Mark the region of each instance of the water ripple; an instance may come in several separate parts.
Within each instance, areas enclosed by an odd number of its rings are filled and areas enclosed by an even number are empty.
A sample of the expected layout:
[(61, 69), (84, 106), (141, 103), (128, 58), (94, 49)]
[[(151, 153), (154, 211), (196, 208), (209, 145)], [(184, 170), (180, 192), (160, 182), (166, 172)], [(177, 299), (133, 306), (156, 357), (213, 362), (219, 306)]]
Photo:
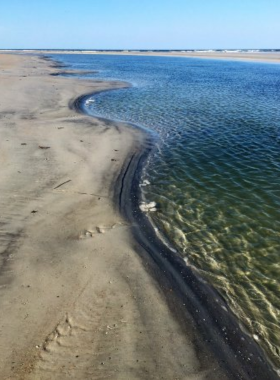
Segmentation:
[(143, 188), (145, 199), (157, 202), (157, 211), (152, 216), (157, 226), (178, 248), (188, 262), (197, 267), (206, 278), (219, 289), (235, 313), (245, 324), (252, 335), (266, 351), (276, 366), (280, 366), (279, 346), (280, 336), (279, 322), (280, 306), (280, 272), (279, 257), (280, 235), (280, 158), (279, 153), (280, 131), (280, 65), (194, 60), (181, 58), (82, 56), (80, 65), (77, 57), (66, 56), (62, 58), (77, 67), (103, 71), (98, 75), (106, 79), (119, 79), (129, 81), (137, 85), (129, 89), (99, 94), (90, 106), (93, 114), (132, 122), (154, 130), (159, 136), (158, 148), (150, 159), (144, 175), (150, 184)]

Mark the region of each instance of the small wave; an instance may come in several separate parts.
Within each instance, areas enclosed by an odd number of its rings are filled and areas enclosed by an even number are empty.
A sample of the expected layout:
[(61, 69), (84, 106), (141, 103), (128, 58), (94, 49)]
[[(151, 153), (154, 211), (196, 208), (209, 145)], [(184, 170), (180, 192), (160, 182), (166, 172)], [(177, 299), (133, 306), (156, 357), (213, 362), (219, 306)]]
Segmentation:
[(150, 181), (146, 179), (138, 186), (142, 187), (146, 187), (144, 186), (150, 185)]
[(93, 99), (87, 99), (85, 103), (85, 105), (89, 105), (95, 102), (95, 100)]
[(241, 50), (225, 50), (222, 52), (227, 53), (239, 53), (243, 51)]

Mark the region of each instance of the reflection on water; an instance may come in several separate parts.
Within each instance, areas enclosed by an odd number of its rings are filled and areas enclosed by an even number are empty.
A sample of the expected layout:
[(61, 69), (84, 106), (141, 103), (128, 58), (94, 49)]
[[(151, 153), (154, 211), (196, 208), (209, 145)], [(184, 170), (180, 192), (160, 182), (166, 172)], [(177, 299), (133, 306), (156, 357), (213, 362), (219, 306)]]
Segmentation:
[(224, 296), (235, 313), (245, 324), (254, 337), (266, 351), (276, 366), (280, 366), (279, 352), (280, 268), (279, 256), (280, 228), (280, 65), (200, 60), (180, 58), (97, 56), (62, 56), (63, 60), (80, 69), (100, 70), (98, 78), (126, 80), (134, 84), (132, 88), (99, 94), (88, 106), (93, 114), (132, 122), (149, 128), (159, 135), (157, 149), (150, 158), (143, 178), (149, 181), (143, 188), (145, 199), (157, 203), (157, 211), (151, 214), (152, 219), (177, 247), (187, 262), (196, 267)]

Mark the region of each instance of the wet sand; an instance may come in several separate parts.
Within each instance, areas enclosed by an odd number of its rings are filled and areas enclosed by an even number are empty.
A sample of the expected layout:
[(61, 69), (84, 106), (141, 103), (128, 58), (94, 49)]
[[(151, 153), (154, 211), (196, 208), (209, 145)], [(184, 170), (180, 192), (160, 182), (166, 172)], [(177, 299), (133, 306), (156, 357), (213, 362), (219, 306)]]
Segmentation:
[(91, 118), (74, 110), (75, 99), (83, 94), (125, 86), (121, 83), (81, 80), (50, 75), (58, 70), (47, 61), (35, 56), (0, 54), (0, 82), (1, 86), (0, 117), (1, 142), (0, 155), (1, 232), (0, 237), (0, 367), (1, 379), (134, 379), (227, 379), (218, 362), (199, 336), (196, 325), (179, 300), (170, 283), (133, 237), (130, 224), (120, 214), (114, 202), (116, 191), (115, 186), (128, 162), (143, 148), (145, 137), (140, 131), (124, 125)]

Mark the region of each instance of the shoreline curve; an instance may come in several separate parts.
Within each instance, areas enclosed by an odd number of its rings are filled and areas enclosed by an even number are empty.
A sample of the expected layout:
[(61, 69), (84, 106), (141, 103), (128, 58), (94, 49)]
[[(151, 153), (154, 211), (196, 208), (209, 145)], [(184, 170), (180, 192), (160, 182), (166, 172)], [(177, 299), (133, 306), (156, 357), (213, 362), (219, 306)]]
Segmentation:
[[(181, 257), (172, 248), (172, 244), (166, 245), (157, 234), (149, 218), (139, 207), (141, 196), (141, 175), (149, 155), (153, 148), (152, 131), (150, 134), (139, 126), (124, 121), (123, 123), (132, 127), (141, 129), (144, 135), (144, 144), (127, 159), (116, 181), (114, 193), (115, 206), (123, 217), (132, 224), (131, 231), (134, 238), (141, 248), (137, 250), (140, 256), (147, 255), (159, 269), (160, 273), (173, 285), (173, 290), (184, 306), (191, 315), (204, 341), (214, 353), (218, 361), (227, 371), (233, 379), (252, 380), (279, 380), (280, 378), (262, 349), (245, 330), (234, 314), (228, 307), (226, 302), (216, 289), (199, 275), (194, 268), (189, 267)], [(92, 115), (87, 112), (84, 104), (88, 97), (99, 95), (95, 92), (81, 95), (70, 103), (69, 107), (78, 113), (115, 123), (114, 120)], [(122, 89), (131, 87), (127, 82), (121, 82), (125, 85)], [(115, 89), (107, 89), (99, 92), (112, 91)], [(164, 281), (164, 278), (160, 279), (157, 275), (157, 281)]]

